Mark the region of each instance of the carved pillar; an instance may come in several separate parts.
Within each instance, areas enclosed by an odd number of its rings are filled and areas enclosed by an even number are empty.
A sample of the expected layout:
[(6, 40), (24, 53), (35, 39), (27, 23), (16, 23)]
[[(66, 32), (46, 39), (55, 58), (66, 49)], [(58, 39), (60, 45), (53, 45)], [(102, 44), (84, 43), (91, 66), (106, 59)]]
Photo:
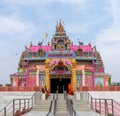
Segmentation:
[(72, 70), (72, 81), (73, 91), (77, 90), (76, 89), (76, 69), (74, 67)]
[(50, 89), (50, 78), (49, 73), (49, 69), (46, 69), (46, 86), (49, 91)]
[(45, 63), (46, 65), (46, 86), (49, 91), (50, 89), (50, 76), (49, 71), (50, 73), (49, 66), (50, 60), (48, 59), (47, 58)]
[(28, 73), (29, 61), (27, 59), (26, 66), (27, 66), (26, 71), (26, 86), (30, 86), (29, 83), (29, 74)]
[(37, 66), (36, 77), (36, 86), (39, 86), (39, 76), (40, 66)]
[(86, 66), (82, 65), (82, 86), (85, 86), (85, 67)]
[(74, 92), (76, 89), (76, 63), (75, 59), (72, 59), (72, 77), (71, 82), (73, 89)]

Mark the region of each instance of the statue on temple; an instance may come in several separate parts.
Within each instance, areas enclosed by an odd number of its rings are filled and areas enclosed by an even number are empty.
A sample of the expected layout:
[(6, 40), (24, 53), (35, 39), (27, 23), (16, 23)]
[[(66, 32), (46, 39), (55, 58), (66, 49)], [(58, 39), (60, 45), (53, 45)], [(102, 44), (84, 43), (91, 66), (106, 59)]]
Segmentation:
[(63, 32), (64, 30), (63, 26), (61, 22), (61, 20), (57, 28), (57, 32)]
[(78, 38), (78, 40), (79, 46), (83, 45), (83, 42), (80, 42)]
[(33, 46), (32, 41), (30, 42), (30, 46)]
[(73, 41), (69, 44), (72, 46), (73, 46)]
[(25, 47), (25, 51), (29, 50), (28, 49), (28, 47), (27, 46), (23, 46)]
[(65, 48), (69, 50), (70, 48), (71, 41), (68, 39), (65, 41)]
[(56, 49), (56, 44), (55, 39), (52, 39), (52, 50)]
[(94, 46), (93, 49), (94, 52), (98, 51), (96, 50), (96, 46)]
[(41, 46), (42, 46), (43, 42), (39, 42), (38, 45)]
[(87, 43), (89, 44), (87, 45), (91, 47), (91, 43)]
[(50, 46), (50, 42), (48, 42), (48, 46)]

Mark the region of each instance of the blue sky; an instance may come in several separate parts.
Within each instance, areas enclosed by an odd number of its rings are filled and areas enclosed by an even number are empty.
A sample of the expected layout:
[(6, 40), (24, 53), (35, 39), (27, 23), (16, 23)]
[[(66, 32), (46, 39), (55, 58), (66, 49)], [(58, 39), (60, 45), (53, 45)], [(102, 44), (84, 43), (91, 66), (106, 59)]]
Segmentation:
[(45, 33), (48, 32), (49, 36), (48, 41), (50, 41), (55, 31), (55, 27), (58, 21), (61, 19), (64, 21), (64, 26), (67, 33), (71, 40), (76, 44), (78, 38), (86, 44), (91, 43), (93, 46), (96, 45), (102, 57), (105, 67), (106, 73), (109, 73), (113, 76), (112, 81), (117, 82), (115, 81), (120, 81), (119, 77), (120, 73), (119, 69), (120, 65), (119, 58), (120, 60), (120, 1), (118, 0), (61, 0), (23, 0), (25, 1), (17, 0), (1, 0), (0, 5), (0, 83), (4, 84), (9, 83), (9, 75), (13, 73), (17, 72), (17, 69), (20, 56), (23, 50), (25, 45), (29, 46), (30, 40), (36, 45), (40, 41), (45, 40)]

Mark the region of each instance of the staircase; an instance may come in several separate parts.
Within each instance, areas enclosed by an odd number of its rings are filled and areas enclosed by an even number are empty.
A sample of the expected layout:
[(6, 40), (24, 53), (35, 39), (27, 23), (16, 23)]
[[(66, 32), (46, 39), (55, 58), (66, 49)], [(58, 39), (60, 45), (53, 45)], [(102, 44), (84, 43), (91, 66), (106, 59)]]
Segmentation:
[[(53, 94), (50, 94), (50, 95), (47, 100), (36, 99), (35, 103), (33, 107), (32, 111), (44, 111), (48, 112), (50, 107), (51, 101), (53, 98)], [(36, 98), (39, 98), (39, 93), (37, 97), (36, 95)]]
[(78, 115), (79, 116), (101, 116), (101, 115), (97, 113), (92, 110), (89, 104), (87, 104), (87, 98), (86, 94), (83, 94), (82, 96), (82, 100), (76, 100), (75, 95), (73, 96), (69, 95), (68, 97), (70, 97), (68, 98), (73, 100), (73, 104)]
[[(23, 116), (46, 116), (46, 115), (49, 111), (50, 106), (51, 102), (51, 101), (53, 98), (53, 94), (50, 94), (50, 95), (47, 100), (41, 100), (40, 94), (36, 94), (36, 98), (37, 98), (33, 107), (32, 112), (29, 113)], [(83, 98), (85, 99), (82, 100), (76, 100), (75, 96), (68, 95), (68, 98), (73, 100), (73, 104), (78, 115), (76, 116), (100, 116), (102, 115), (95, 113), (97, 112), (92, 111), (92, 110), (88, 104), (87, 105), (86, 100), (83, 100), (86, 99), (84, 96)], [(55, 116), (70, 116), (69, 111), (68, 112), (67, 107), (66, 100), (64, 98), (64, 94), (58, 94), (58, 97), (56, 107), (56, 111)]]
[(56, 112), (55, 116), (69, 116), (68, 113), (66, 102), (66, 100), (64, 98), (64, 94), (58, 94), (58, 98), (57, 103)]
[(75, 106), (76, 111), (91, 111), (91, 107), (90, 107), (88, 103), (87, 105), (87, 102), (82, 100), (78, 100), (80, 101), (76, 100), (75, 96), (73, 96), (69, 95), (69, 98), (73, 100), (74, 108)]

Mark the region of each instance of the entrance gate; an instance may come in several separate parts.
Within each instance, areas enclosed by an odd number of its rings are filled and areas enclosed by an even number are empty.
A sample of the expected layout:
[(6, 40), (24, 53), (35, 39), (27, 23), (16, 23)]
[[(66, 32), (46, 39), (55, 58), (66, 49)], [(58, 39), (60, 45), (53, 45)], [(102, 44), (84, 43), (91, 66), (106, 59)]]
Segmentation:
[(70, 78), (51, 78), (50, 87), (51, 85), (50, 89), (51, 87), (51, 93), (57, 92), (55, 91), (58, 90), (58, 93), (63, 93), (63, 89), (67, 91), (68, 93), (68, 85), (70, 82)]

